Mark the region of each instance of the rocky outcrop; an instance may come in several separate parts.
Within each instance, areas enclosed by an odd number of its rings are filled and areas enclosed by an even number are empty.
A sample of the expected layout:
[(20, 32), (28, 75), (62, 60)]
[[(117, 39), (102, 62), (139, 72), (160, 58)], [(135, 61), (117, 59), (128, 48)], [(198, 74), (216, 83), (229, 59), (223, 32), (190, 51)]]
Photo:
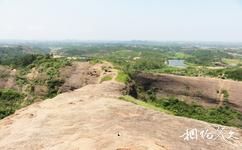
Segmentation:
[(18, 89), (18, 87), (16, 83), (16, 72), (18, 72), (14, 69), (10, 69), (9, 67), (4, 66), (0, 66), (0, 88), (7, 88)]
[[(61, 94), (54, 98), (31, 105), (18, 111), (14, 114), (0, 121), (0, 150), (65, 150), (119, 150), (192, 150), (196, 149), (207, 150), (242, 150), (242, 131), (235, 128), (225, 127), (222, 134), (218, 134), (220, 130), (218, 130), (217, 125), (207, 123), (191, 119), (169, 115), (144, 108), (135, 104), (123, 101), (118, 99), (121, 95), (125, 86), (112, 81), (108, 81), (101, 84), (96, 84), (88, 85), (80, 89), (70, 92)], [(219, 135), (217, 139), (209, 140), (212, 134)], [(230, 139), (229, 133), (233, 133)], [(196, 139), (196, 132), (198, 135)], [(227, 139), (223, 139), (223, 136)]]
[(61, 88), (60, 86), (59, 92), (64, 93), (62, 92), (72, 91), (74, 90), (82, 87), (89, 84), (93, 84), (97, 83), (101, 72), (100, 69), (101, 68), (96, 68), (95, 65), (93, 65), (88, 62), (75, 62), (70, 66), (66, 67), (61, 70), (60, 73), (61, 79), (63, 79), (64, 83), (62, 86)]
[(74, 90), (90, 84), (95, 84), (99, 83), (102, 77), (102, 76), (106, 75), (113, 74), (115, 73), (111, 66), (108, 63), (92, 64), (88, 62), (75, 62), (70, 66), (68, 66), (62, 69), (61, 68), (60, 75), (61, 79), (65, 82), (64, 83), (60, 88), (59, 91), (61, 93), (65, 92), (72, 91)]
[(212, 78), (202, 77), (189, 77), (173, 75), (163, 74), (140, 73), (135, 76), (135, 82), (140, 86), (146, 90), (154, 89), (158, 96), (176, 96), (184, 100), (189, 101), (194, 101), (200, 104), (207, 106), (216, 106), (220, 105), (226, 101), (228, 103), (233, 107), (238, 110), (242, 112), (242, 91), (241, 93), (242, 86), (242, 82)]

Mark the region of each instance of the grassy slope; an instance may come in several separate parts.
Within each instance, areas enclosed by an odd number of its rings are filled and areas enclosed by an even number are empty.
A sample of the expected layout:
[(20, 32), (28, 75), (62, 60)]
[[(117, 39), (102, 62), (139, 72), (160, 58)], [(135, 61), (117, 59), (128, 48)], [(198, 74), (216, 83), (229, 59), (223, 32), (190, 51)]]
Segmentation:
[(186, 117), (200, 120), (208, 122), (213, 123), (229, 126), (233, 126), (237, 127), (242, 128), (242, 114), (226, 106), (221, 107), (217, 108), (211, 108), (207, 109), (201, 106), (194, 104), (188, 104), (179, 100), (174, 98), (170, 98), (162, 99), (154, 101), (144, 101), (138, 100), (130, 96), (124, 96), (120, 98), (120, 99), (145, 107), (151, 109), (162, 112), (164, 112), (178, 116), (182, 116)]

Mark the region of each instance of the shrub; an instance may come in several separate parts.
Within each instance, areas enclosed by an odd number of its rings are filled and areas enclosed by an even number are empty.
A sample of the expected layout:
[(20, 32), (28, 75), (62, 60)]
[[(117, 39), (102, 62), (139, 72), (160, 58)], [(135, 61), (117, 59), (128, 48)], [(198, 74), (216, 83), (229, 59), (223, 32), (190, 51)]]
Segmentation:
[(242, 81), (242, 68), (231, 68), (233, 69), (229, 69), (225, 70), (225, 75), (226, 77), (231, 79), (236, 80)]
[(166, 99), (161, 99), (156, 101), (156, 106), (167, 110), (172, 112), (176, 115), (179, 116), (183, 116), (200, 120), (206, 121), (211, 123), (215, 123), (223, 125), (233, 126), (240, 127), (242, 128), (242, 124), (241, 113), (233, 109), (228, 106), (224, 106), (217, 108), (205, 108), (202, 106), (194, 104), (188, 104), (175, 98), (164, 98)]
[(64, 81), (59, 79), (55, 79), (53, 80), (49, 80), (47, 81), (48, 91), (47, 97), (50, 98), (51, 98), (57, 95), (58, 93), (59, 87), (63, 85)]
[(123, 71), (119, 71), (117, 77), (116, 76), (116, 81), (123, 83), (127, 83), (130, 79), (128, 74), (124, 73)]
[(104, 76), (101, 80), (101, 82), (112, 80), (112, 77), (110, 76)]
[(229, 94), (227, 90), (222, 90), (223, 98), (224, 96), (224, 101), (228, 101), (229, 95)]
[(0, 119), (1, 119), (9, 115), (14, 113), (15, 111), (15, 110), (19, 109), (23, 100), (24, 96), (16, 91), (11, 89), (4, 89), (0, 90), (0, 104), (1, 102), (0, 109)]

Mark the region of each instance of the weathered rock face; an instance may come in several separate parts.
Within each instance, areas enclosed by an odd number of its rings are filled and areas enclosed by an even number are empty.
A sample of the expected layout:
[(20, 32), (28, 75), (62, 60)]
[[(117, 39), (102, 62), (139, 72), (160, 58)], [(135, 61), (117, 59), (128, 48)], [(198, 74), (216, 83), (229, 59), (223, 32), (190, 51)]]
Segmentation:
[[(112, 69), (112, 66), (108, 66), (110, 65), (106, 63), (98, 64), (91, 64), (88, 62), (75, 62), (71, 65), (73, 66), (64, 67), (66, 68), (61, 69), (60, 74), (61, 78), (64, 82), (64, 84), (60, 87), (59, 92), (61, 93), (65, 92), (72, 91), (74, 90), (90, 84), (95, 84), (99, 83), (102, 76), (115, 73)], [(116, 76), (114, 75), (116, 74), (112, 75), (110, 76)]]
[(60, 75), (61, 77), (64, 81), (64, 83), (62, 87), (60, 87), (59, 92), (64, 93), (62, 92), (72, 91), (74, 90), (82, 87), (89, 84), (93, 84), (97, 83), (101, 73), (101, 71), (100, 67), (96, 67), (96, 66), (91, 64), (88, 62), (74, 62), (72, 66), (69, 66), (64, 68), (60, 71)]
[(9, 88), (18, 89), (18, 86), (16, 84), (16, 70), (12, 70), (9, 68), (5, 66), (0, 66), (0, 88)]
[[(140, 73), (135, 76), (135, 81), (138, 85), (142, 86), (145, 90), (154, 89), (156, 90), (158, 95), (163, 96), (176, 96), (188, 101), (195, 101), (203, 105), (214, 106), (219, 105), (225, 101), (229, 101), (227, 102), (236, 109), (242, 112), (242, 82), (237, 82), (237, 81), (217, 79), (213, 78), (197, 77), (188, 77), (172, 75), (162, 74), (152, 74)], [(229, 94), (226, 97), (225, 93)]]
[(199, 149), (204, 150), (242, 150), (242, 131), (239, 129), (226, 127), (223, 132), (223, 136), (227, 137), (230, 130), (234, 132), (233, 139), (225, 140), (220, 136), (215, 140), (209, 140), (206, 138), (207, 134), (204, 134), (204, 140), (199, 134), (197, 140), (189, 138), (186, 142), (182, 136), (186, 131), (186, 129), (192, 129), (200, 131), (208, 129), (208, 133), (217, 133), (216, 125), (203, 122), (191, 119), (173, 116), (151, 110), (146, 109), (140, 106), (127, 102), (118, 99), (124, 89), (124, 85), (110, 81), (99, 84), (88, 85), (80, 89), (68, 93), (64, 93), (52, 99), (33, 104), (16, 112), (15, 114), (0, 121), (0, 149), (3, 150), (76, 150), (178, 150), (195, 150)]

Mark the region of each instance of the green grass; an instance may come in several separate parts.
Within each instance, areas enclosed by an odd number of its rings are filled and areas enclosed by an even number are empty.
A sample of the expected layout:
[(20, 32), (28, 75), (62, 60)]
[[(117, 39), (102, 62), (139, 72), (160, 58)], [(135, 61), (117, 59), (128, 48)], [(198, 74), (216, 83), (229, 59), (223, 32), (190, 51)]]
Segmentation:
[(94, 65), (99, 63), (99, 64), (103, 63), (101, 60), (97, 59), (92, 59), (88, 62), (91, 62), (89, 63)]
[(145, 72), (156, 73), (163, 73), (179, 75), (184, 76), (191, 76), (195, 77), (199, 76), (208, 77), (212, 77), (226, 79), (230, 79), (240, 81), (242, 81), (242, 68), (238, 67), (234, 67), (218, 69), (213, 69), (206, 67), (192, 67), (190, 66), (186, 68), (178, 68), (166, 66), (165, 67), (158, 69), (152, 69)]
[(239, 112), (227, 106), (226, 105), (221, 107), (215, 108), (206, 108), (202, 106), (195, 104), (188, 104), (175, 98), (166, 98), (154, 100), (153, 101), (149, 100), (145, 102), (145, 101), (138, 100), (130, 96), (122, 96), (120, 99), (151, 109), (162, 112), (164, 112), (178, 116), (182, 116), (195, 119), (218, 124), (229, 126), (233, 126), (237, 127), (242, 128), (242, 114)]
[(128, 75), (129, 74), (124, 73), (123, 71), (119, 71), (117, 76), (115, 80), (122, 83), (127, 83), (130, 79)]
[(155, 102), (157, 107), (160, 107), (170, 111), (174, 113), (174, 114), (178, 116), (182, 116), (186, 117), (200, 120), (212, 123), (216, 123), (218, 124), (230, 126), (234, 126), (242, 128), (242, 114), (237, 111), (227, 106), (223, 106), (216, 108), (206, 108), (202, 106), (195, 104), (188, 104), (175, 98), (168, 98), (164, 99), (161, 99)]
[(112, 80), (112, 77), (110, 76), (104, 76), (101, 80), (101, 82), (108, 81)]
[(20, 108), (24, 98), (24, 95), (17, 92), (17, 91), (10, 89), (1, 89), (0, 92), (0, 119), (4, 118), (5, 117), (14, 113), (15, 111), (16, 110)]
[(235, 80), (242, 81), (242, 68), (234, 67), (236, 68), (233, 68), (225, 69), (224, 72), (226, 78)]
[(236, 66), (237, 65), (241, 64), (242, 62), (240, 59), (222, 59), (222, 62), (228, 65)]
[(150, 101), (151, 102), (146, 102), (136, 99), (131, 96), (127, 95), (120, 97), (120, 99), (128, 102), (134, 103), (134, 104), (142, 106), (146, 108), (161, 112), (165, 112), (169, 114), (173, 114), (172, 112), (167, 110), (160, 107), (156, 107), (155, 104), (156, 103), (154, 103)]
[(180, 52), (176, 52), (175, 54), (175, 58), (180, 59), (185, 59), (190, 57), (190, 55)]

